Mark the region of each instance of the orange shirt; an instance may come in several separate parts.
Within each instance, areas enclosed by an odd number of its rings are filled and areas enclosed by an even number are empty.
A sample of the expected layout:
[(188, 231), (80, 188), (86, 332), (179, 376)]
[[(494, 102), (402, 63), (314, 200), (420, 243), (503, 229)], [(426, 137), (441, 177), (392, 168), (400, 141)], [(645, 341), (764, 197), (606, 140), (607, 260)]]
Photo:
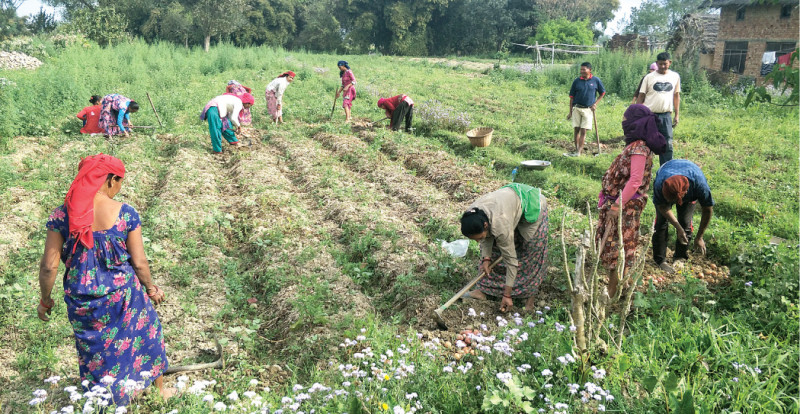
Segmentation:
[(85, 134), (100, 133), (104, 133), (103, 129), (99, 125), (99, 121), (101, 110), (101, 105), (96, 105), (94, 106), (89, 106), (82, 109), (82, 111), (77, 114), (77, 118), (84, 120), (85, 124), (80, 132)]

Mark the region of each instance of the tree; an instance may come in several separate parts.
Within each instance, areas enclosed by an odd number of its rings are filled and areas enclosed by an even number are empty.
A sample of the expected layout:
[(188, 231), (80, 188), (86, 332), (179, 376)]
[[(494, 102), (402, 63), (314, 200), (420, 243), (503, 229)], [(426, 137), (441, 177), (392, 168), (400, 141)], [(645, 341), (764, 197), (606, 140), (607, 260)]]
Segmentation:
[(55, 21), (54, 15), (46, 12), (41, 6), (39, 12), (29, 17), (27, 23), (27, 27), (30, 32), (34, 34), (50, 33), (55, 29), (57, 25)]
[(589, 27), (590, 22), (588, 19), (576, 21), (569, 21), (563, 17), (556, 20), (551, 20), (546, 22), (538, 27), (534, 41), (538, 41), (541, 44), (546, 44), (552, 42), (576, 45), (592, 45), (594, 36), (593, 32)]
[(26, 33), (27, 29), (24, 18), (18, 17), (16, 11), (23, 1), (19, 0), (0, 0), (0, 17), (3, 23), (0, 27), (0, 40), (3, 40)]
[(124, 16), (116, 12), (114, 8), (108, 7), (97, 7), (92, 9), (84, 8), (74, 11), (71, 23), (72, 27), (85, 34), (88, 38), (93, 40), (102, 46), (114, 45), (128, 38), (130, 34), (127, 32), (128, 24)]
[(240, 45), (265, 45), (285, 47), (297, 31), (297, 25), (295, 19), (295, 0), (249, 0), (249, 10), (246, 15), (247, 23), (238, 31), (233, 36), (235, 42)]
[(536, 0), (536, 7), (542, 20), (555, 20), (564, 18), (570, 21), (575, 21), (588, 19), (589, 23), (593, 25), (597, 23), (604, 27), (614, 18), (614, 12), (619, 6), (619, 0)]
[(188, 48), (188, 41), (193, 31), (193, 16), (181, 3), (174, 1), (165, 8), (161, 8), (152, 10), (149, 18), (141, 28), (142, 35), (146, 38), (151, 39), (160, 39), (174, 42), (181, 43)]
[(339, 21), (334, 14), (329, 11), (333, 10), (334, 0), (322, 0), (314, 3), (305, 8), (299, 13), (298, 26), (298, 36), (289, 44), (293, 46), (300, 46), (316, 51), (339, 52), (342, 48), (342, 30)]
[(208, 51), (210, 47), (210, 40), (212, 36), (222, 36), (229, 35), (243, 26), (246, 22), (247, 5), (245, 0), (228, 0), (224, 2), (217, 0), (200, 0), (194, 8), (192, 14), (196, 25), (204, 37), (204, 50)]
[(624, 30), (627, 33), (633, 33), (646, 36), (652, 41), (659, 42), (663, 42), (667, 40), (678, 25), (680, 21), (686, 14), (700, 12), (704, 10), (700, 7), (704, 0), (646, 0), (639, 6), (632, 9), (629, 23)]

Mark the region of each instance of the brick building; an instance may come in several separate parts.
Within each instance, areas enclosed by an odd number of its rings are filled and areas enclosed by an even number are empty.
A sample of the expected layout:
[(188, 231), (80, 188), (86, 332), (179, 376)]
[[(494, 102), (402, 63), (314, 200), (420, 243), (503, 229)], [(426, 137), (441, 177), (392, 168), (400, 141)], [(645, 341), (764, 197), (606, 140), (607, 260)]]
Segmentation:
[(762, 58), (766, 52), (775, 52), (776, 58), (794, 50), (800, 37), (800, 29), (797, 0), (778, 0), (773, 2), (756, 0), (712, 0), (703, 5), (714, 8), (720, 8), (720, 20), (713, 61), (708, 69), (735, 73), (749, 77), (762, 78)]

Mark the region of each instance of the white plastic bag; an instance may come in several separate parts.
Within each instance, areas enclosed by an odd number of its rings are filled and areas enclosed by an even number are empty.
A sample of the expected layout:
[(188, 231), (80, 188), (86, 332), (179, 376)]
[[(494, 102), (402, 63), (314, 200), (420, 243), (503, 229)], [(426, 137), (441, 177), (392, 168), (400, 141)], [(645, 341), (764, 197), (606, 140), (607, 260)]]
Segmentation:
[(444, 240), (437, 240), (441, 242), (441, 247), (448, 252), (451, 256), (456, 257), (463, 257), (466, 255), (469, 244), (469, 239), (460, 239), (449, 243)]

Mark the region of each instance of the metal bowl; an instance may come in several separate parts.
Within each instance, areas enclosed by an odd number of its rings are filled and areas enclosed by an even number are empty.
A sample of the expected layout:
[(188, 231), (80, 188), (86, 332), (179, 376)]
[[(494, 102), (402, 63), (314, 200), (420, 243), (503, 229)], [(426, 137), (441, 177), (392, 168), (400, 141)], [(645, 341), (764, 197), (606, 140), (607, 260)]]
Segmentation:
[(547, 161), (537, 160), (527, 160), (521, 162), (521, 165), (525, 168), (539, 170), (543, 170), (551, 165), (551, 162)]

